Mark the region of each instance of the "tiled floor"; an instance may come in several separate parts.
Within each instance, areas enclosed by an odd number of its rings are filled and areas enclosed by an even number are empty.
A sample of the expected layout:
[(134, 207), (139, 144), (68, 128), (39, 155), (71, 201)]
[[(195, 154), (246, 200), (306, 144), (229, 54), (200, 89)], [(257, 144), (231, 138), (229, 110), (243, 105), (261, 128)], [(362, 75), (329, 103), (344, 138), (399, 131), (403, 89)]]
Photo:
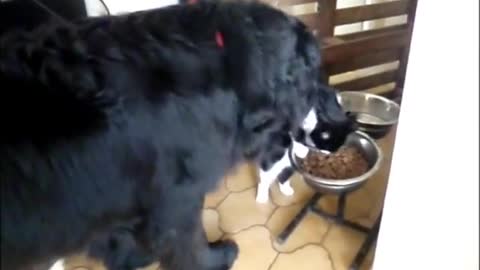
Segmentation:
[[(365, 238), (363, 234), (331, 223), (318, 216), (309, 214), (300, 224), (287, 241), (281, 245), (276, 242), (275, 238), (279, 233), (312, 195), (313, 191), (298, 176), (294, 176), (293, 185), (296, 192), (292, 197), (286, 197), (281, 194), (276, 186), (272, 187), (271, 194), (271, 201), (267, 204), (259, 204), (255, 203), (256, 183), (256, 169), (248, 164), (240, 167), (219, 184), (218, 189), (206, 198), (203, 214), (204, 226), (210, 241), (226, 238), (234, 239), (240, 247), (239, 257), (234, 265), (232, 270), (346, 270)], [(362, 224), (371, 226), (382, 207), (390, 164), (395, 131), (392, 131), (388, 137), (378, 141), (385, 155), (382, 169), (363, 187), (349, 196), (347, 203), (346, 216)], [(77, 256), (67, 260), (67, 270), (98, 270), (103, 268), (99, 263)], [(321, 206), (328, 211), (335, 211), (336, 203), (334, 196), (330, 196), (321, 200)], [(370, 269), (373, 258), (372, 251), (361, 270)], [(159, 267), (155, 265), (147, 268), (149, 270), (155, 270)]]

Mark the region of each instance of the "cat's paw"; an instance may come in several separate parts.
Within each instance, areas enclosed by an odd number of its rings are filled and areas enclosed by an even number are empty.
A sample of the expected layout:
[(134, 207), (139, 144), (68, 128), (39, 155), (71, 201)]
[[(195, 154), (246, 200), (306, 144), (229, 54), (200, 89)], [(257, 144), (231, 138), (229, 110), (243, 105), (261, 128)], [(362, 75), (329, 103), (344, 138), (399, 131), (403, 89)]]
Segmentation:
[(286, 196), (291, 196), (295, 194), (294, 190), (291, 186), (289, 182), (287, 182), (283, 184), (280, 183), (279, 186), (279, 188), (282, 194), (284, 194)]
[(269, 200), (269, 196), (268, 192), (266, 193), (258, 193), (256, 197), (256, 202), (262, 204), (268, 203)]
[(256, 198), (256, 202), (261, 204), (265, 204), (268, 203), (269, 199), (269, 197), (267, 196), (257, 196)]

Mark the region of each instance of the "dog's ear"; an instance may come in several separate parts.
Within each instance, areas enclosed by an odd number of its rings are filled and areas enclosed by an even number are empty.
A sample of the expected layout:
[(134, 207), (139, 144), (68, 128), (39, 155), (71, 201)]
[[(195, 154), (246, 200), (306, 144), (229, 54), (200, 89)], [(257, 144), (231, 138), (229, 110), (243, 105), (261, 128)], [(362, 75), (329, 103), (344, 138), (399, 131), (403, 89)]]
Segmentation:
[(320, 84), (318, 94), (318, 102), (316, 107), (318, 111), (317, 116), (320, 117), (323, 121), (327, 121), (340, 122), (346, 120), (346, 113), (343, 109), (339, 102), (337, 97), (338, 91), (324, 84)]

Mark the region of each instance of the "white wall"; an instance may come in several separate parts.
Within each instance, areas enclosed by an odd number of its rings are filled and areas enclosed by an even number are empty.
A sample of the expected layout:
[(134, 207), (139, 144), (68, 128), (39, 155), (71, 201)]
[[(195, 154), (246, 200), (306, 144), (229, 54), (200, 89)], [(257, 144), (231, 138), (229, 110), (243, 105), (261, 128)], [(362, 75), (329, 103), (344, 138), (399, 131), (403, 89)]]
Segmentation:
[[(150, 9), (170, 5), (177, 3), (177, 0), (103, 0), (108, 7), (112, 14), (119, 14), (123, 13)], [(87, 12), (90, 16), (104, 15), (104, 8), (99, 0), (85, 0)]]
[(428, 1), (419, 1), (403, 100), (401, 113), (384, 210), (384, 218), (382, 223), (374, 266), (374, 270), (423, 270), (427, 269), (444, 270), (479, 270), (478, 258), (478, 183), (478, 96), (479, 92), (478, 81), (478, 1), (465, 0), (447, 1)]

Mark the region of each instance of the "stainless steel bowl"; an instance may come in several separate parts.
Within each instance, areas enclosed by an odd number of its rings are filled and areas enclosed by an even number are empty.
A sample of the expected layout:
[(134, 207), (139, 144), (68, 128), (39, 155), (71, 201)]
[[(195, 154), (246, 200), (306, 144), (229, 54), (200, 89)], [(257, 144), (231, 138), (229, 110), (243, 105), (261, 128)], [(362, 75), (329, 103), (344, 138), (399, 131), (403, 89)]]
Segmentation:
[[(357, 131), (350, 134), (347, 138), (344, 146), (349, 146), (357, 148), (364, 156), (367, 160), (369, 169), (366, 173), (357, 177), (346, 179), (328, 179), (312, 175), (302, 169), (299, 165), (301, 158), (297, 157), (293, 152), (291, 148), (289, 152), (290, 159), (293, 166), (304, 178), (307, 184), (318, 191), (343, 192), (347, 190), (352, 190), (356, 187), (362, 184), (379, 170), (383, 157), (383, 153), (372, 137), (363, 132)], [(313, 147), (307, 146), (309, 151), (322, 152), (324, 151)]]
[(353, 92), (347, 91), (338, 93), (338, 100), (344, 110), (351, 113), (356, 116), (356, 121), (358, 124), (358, 129), (368, 134), (375, 139), (383, 138), (390, 130), (393, 125), (397, 123), (400, 111), (400, 107), (396, 102), (378, 95), (364, 92)]

